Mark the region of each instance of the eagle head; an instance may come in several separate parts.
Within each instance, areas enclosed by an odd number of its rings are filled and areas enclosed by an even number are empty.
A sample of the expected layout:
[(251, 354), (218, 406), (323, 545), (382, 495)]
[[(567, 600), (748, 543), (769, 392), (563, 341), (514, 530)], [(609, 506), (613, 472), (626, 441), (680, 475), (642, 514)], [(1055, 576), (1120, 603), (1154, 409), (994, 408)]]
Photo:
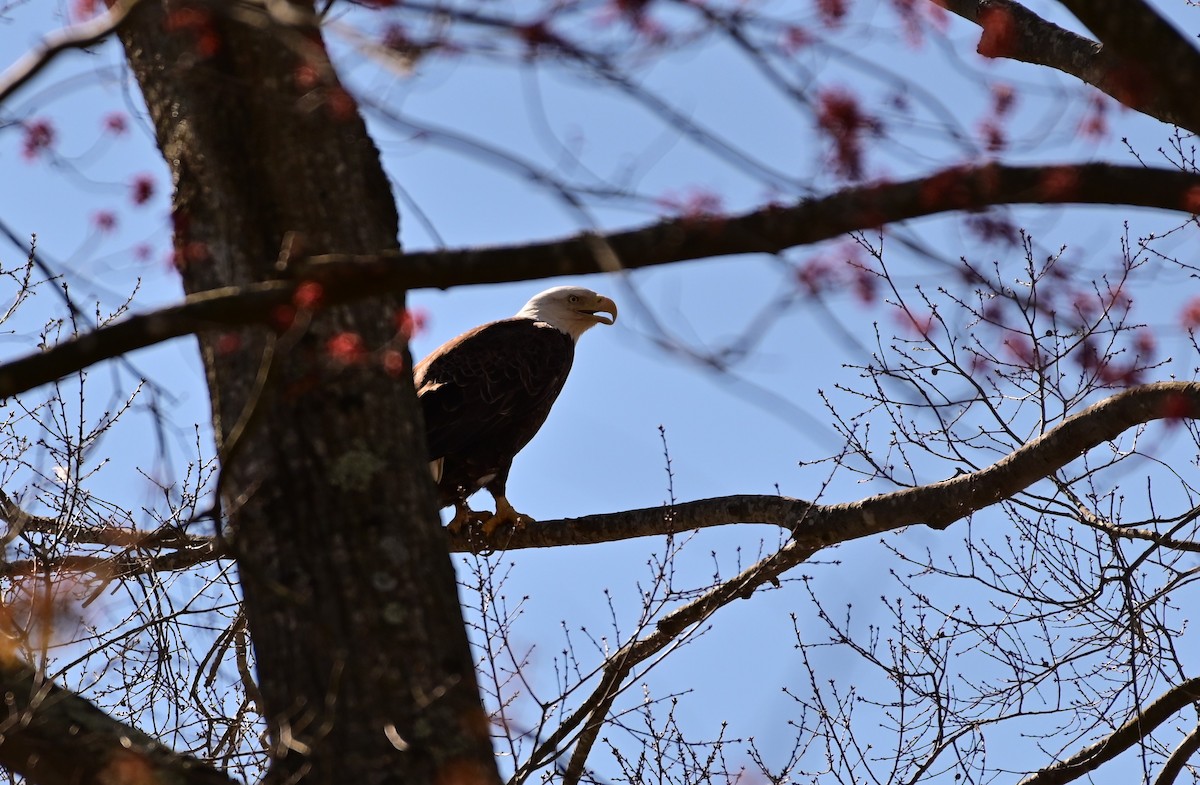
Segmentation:
[(567, 334), (575, 341), (588, 329), (598, 323), (612, 325), (617, 317), (617, 308), (613, 300), (583, 287), (561, 286), (546, 290), (536, 295), (515, 315), (519, 318), (528, 318), (549, 324)]

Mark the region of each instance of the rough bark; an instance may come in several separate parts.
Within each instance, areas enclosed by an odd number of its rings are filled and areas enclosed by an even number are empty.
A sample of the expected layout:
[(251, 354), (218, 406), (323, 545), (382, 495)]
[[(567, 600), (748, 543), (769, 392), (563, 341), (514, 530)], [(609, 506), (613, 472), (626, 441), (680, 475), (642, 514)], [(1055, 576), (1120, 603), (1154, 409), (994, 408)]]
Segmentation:
[(980, 55), (1008, 59), (1048, 67), (1073, 76), (1101, 90), (1116, 100), (1157, 119), (1196, 131), (1187, 118), (1175, 109), (1175, 96), (1158, 91), (1131, 93), (1128, 67), (1098, 42), (1076, 34), (1037, 15), (1023, 5), (1012, 0), (930, 0), (983, 29), (978, 48)]
[[(353, 333), (372, 349), (394, 339), (398, 297), (298, 316), (280, 341), (259, 332), (200, 335), (223, 466), (220, 493), (232, 534), (274, 749), (268, 782), (343, 783), (498, 782), (457, 598), (453, 572), (426, 477), (423, 442), (408, 374), (390, 375), (375, 361), (336, 363), (325, 349), (337, 334)], [(263, 7), (144, 3), (135, 10), (120, 35), (155, 124), (158, 142), (174, 176), (175, 245), (185, 289), (190, 293), (270, 279), (285, 236), (295, 231), (307, 249), (357, 253), (397, 248), (398, 221), (388, 183), (361, 119), (330, 68), (318, 30), (303, 26), (310, 9), (272, 4), (273, 18)]]
[(1062, 0), (1062, 4), (1093, 32), (1110, 55), (1118, 60), (1122, 72), (1119, 91), (1123, 103), (1136, 109), (1161, 102), (1170, 108), (1180, 119), (1180, 125), (1193, 130), (1200, 127), (1200, 108), (1192, 98), (1200, 85), (1200, 54), (1191, 37), (1182, 34), (1152, 7), (1141, 0)]

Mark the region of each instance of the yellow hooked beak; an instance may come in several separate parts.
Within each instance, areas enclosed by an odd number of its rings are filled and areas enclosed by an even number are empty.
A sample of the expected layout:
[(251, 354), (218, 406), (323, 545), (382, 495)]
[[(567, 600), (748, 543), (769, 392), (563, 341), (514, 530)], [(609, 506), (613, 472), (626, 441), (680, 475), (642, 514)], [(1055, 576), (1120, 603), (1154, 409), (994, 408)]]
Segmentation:
[[(610, 325), (615, 323), (617, 316), (617, 307), (614, 301), (607, 297), (597, 295), (594, 302), (582, 308), (577, 309), (582, 313), (587, 314), (600, 323)], [(608, 316), (603, 316), (599, 314), (608, 314)]]

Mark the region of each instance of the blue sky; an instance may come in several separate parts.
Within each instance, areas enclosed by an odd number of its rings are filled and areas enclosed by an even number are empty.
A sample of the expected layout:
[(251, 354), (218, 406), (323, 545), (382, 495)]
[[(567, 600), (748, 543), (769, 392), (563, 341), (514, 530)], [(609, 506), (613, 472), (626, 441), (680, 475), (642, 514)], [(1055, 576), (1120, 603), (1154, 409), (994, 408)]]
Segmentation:
[[(818, 391), (849, 407), (854, 399), (835, 388), (861, 382), (852, 366), (870, 359), (828, 327), (828, 313), (798, 307), (774, 320), (753, 351), (726, 374), (659, 345), (656, 322), (695, 355), (711, 351), (743, 336), (757, 312), (794, 283), (783, 265), (845, 247), (831, 243), (772, 259), (753, 256), (689, 263), (635, 273), (412, 293), (411, 304), (429, 313), (429, 329), (412, 343), (417, 357), (473, 325), (512, 314), (536, 291), (565, 282), (586, 285), (618, 300), (622, 317), (613, 328), (598, 327), (582, 339), (572, 376), (543, 431), (515, 462), (508, 494), (519, 510), (542, 520), (663, 504), (669, 496), (661, 425), (670, 451), (674, 496), (681, 501), (742, 492), (813, 497), (830, 468), (799, 466), (839, 450)], [(637, 76), (686, 115), (795, 177), (794, 191), (782, 191), (675, 134), (642, 108), (552, 64), (497, 63), (469, 55), (428, 58), (410, 76), (376, 68), (341, 46), (347, 82), (412, 123), (460, 130), (570, 179), (586, 167), (637, 192), (641, 201), (589, 205), (585, 216), (539, 186), (481, 158), (413, 138), (411, 128), (368, 112), (388, 172), (403, 189), (401, 239), (409, 249), (542, 240), (585, 229), (639, 225), (667, 212), (661, 202), (699, 192), (716, 193), (730, 211), (836, 186), (811, 117), (782, 101), (729, 47), (707, 41), (645, 66)], [(21, 237), (37, 232), (39, 250), (69, 277), (75, 295), (113, 307), (139, 282), (135, 310), (178, 300), (180, 287), (167, 265), (169, 184), (118, 51), (106, 44), (91, 54), (70, 53), (0, 110), (0, 218)], [(984, 61), (973, 54), (976, 29), (950, 17), (945, 39), (917, 48), (905, 44), (886, 3), (860, 3), (834, 48), (804, 54), (814, 85), (850, 86), (891, 123), (888, 137), (871, 149), (871, 172), (900, 178), (983, 157), (979, 140), (950, 144), (936, 118), (948, 116), (970, 136), (989, 109), (988, 83), (1012, 84), (1020, 95), (1007, 162), (1132, 161), (1120, 137), (1150, 157), (1169, 135), (1158, 123), (1109, 106), (1110, 135), (1098, 140), (1079, 136), (1089, 97), (1068, 79), (1018, 64)], [(649, 680), (651, 695), (690, 689), (680, 715), (691, 732), (708, 737), (728, 718), (734, 736), (754, 736), (771, 752), (787, 747), (794, 707), (778, 688), (804, 681), (794, 653), (793, 612), (813, 635), (820, 635), (803, 587), (796, 581), (720, 611), (702, 640), (675, 653)], [(659, 540), (493, 556), (495, 563), (515, 565), (504, 591), (509, 598), (528, 597), (513, 637), (534, 652), (535, 679), (551, 684), (563, 628), (609, 629), (609, 588), (624, 633), (630, 630)], [(135, 510), (157, 493), (136, 471), (179, 477), (199, 426), (202, 448), (210, 451), (202, 373), (191, 341), (177, 341), (134, 357), (146, 372), (168, 381), (170, 419), (178, 426), (169, 466), (159, 466), (147, 417), (136, 418), (96, 450), (112, 460), (90, 481), (89, 491)], [(1126, 219), (1134, 236), (1179, 224), (1175, 217), (1131, 210), (1019, 208), (1009, 214), (1034, 236), (1039, 255), (1065, 245), (1083, 267), (1103, 268), (1119, 258)], [(875, 542), (845, 544), (798, 570), (835, 608), (851, 602), (861, 623), (887, 620), (879, 595), (897, 591), (885, 574), (897, 561)], [(1176, 324), (1188, 278), (1165, 267), (1140, 275), (1135, 317), (1159, 334), (1161, 354), (1177, 357), (1153, 376), (1191, 378), (1196, 361)], [(780, 541), (770, 527), (746, 526), (696, 534), (678, 558), (679, 581), (703, 587), (717, 564), (725, 575)], [(1011, 282), (1020, 280), (1019, 250), (982, 242), (954, 217), (916, 222), (905, 229), (951, 259), (1000, 260)], [(848, 291), (828, 300), (854, 339), (870, 347), (876, 323), (886, 339), (900, 331), (894, 307), (881, 300), (866, 308)], [(24, 5), (0, 15), (0, 51), (16, 53), (64, 21), (42, 6)], [(941, 269), (898, 248), (887, 257), (906, 298), (918, 284), (934, 289)], [(966, 534), (962, 523), (944, 534), (917, 527), (887, 537), (898, 548), (954, 549)], [(48, 118), (58, 133), (53, 153), (25, 160), (20, 122)], [(886, 489), (839, 473), (823, 500), (846, 501)], [(0, 339), (0, 356), (22, 355), (42, 313), (33, 314)], [(888, 108), (897, 76), (917, 109), (909, 122)], [(130, 183), (147, 174), (158, 187), (148, 204), (133, 204)], [(103, 125), (112, 112), (130, 113), (128, 134), (106, 137)], [(860, 668), (833, 654), (830, 678), (860, 679)], [(107, 373), (91, 377), (93, 418), (106, 400)], [(954, 471), (943, 464), (917, 467), (921, 481), (941, 479)], [(20, 263), (24, 252), (8, 244), (0, 250), (5, 269)], [(376, 18), (354, 13), (341, 22), (375, 31)], [(98, 233), (95, 215), (112, 211), (117, 230)], [(875, 70), (849, 64), (848, 53), (875, 63)], [(1182, 253), (1191, 234), (1161, 246)], [(598, 753), (595, 763), (611, 777), (613, 764)]]

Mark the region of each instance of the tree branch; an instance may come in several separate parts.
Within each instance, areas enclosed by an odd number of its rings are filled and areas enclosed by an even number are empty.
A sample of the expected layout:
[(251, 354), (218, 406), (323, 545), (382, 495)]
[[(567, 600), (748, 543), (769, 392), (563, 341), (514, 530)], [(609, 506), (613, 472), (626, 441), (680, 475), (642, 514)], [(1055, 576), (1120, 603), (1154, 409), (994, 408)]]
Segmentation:
[(1118, 59), (1097, 42), (1069, 31), (1039, 16), (1014, 0), (931, 0), (936, 4), (979, 26), (983, 30), (977, 50), (982, 56), (1008, 59), (1051, 68), (1072, 76), (1102, 91), (1114, 99), (1156, 119), (1196, 131), (1197, 127), (1189, 125), (1190, 119), (1176, 110), (1173, 97), (1156, 92), (1143, 96), (1138, 102), (1130, 103), (1128, 74)]
[(106, 14), (71, 26), (43, 39), (38, 47), (29, 51), (0, 75), (0, 103), (6, 100), (45, 68), (59, 55), (68, 50), (82, 48), (98, 43), (115, 32), (142, 0), (117, 0), (108, 9)]
[(1146, 106), (1160, 102), (1170, 107), (1181, 119), (1180, 125), (1194, 131), (1200, 127), (1200, 105), (1192, 98), (1200, 88), (1200, 53), (1189, 39), (1181, 34), (1144, 0), (1061, 0), (1062, 4), (1090, 29), (1120, 65), (1120, 72), (1116, 74), (1116, 85), (1127, 97), (1118, 100), (1140, 111)]
[(1200, 725), (1197, 725), (1180, 743), (1167, 759), (1155, 780), (1153, 785), (1172, 785), (1180, 774), (1190, 758), (1200, 749)]
[(826, 197), (803, 200), (791, 206), (772, 205), (736, 216), (694, 216), (661, 221), (643, 228), (600, 235), (586, 234), (544, 243), (403, 254), (391, 253), (368, 255), (332, 254), (296, 260), (284, 272), (289, 278), (208, 291), (187, 298), (182, 304), (136, 316), (0, 366), (0, 399), (15, 395), (106, 359), (199, 331), (268, 323), (273, 307), (290, 302), (301, 280), (322, 283), (326, 306), (412, 289), (513, 281), (613, 271), (748, 253), (772, 253), (837, 237), (848, 232), (940, 213), (1022, 203), (1130, 205), (1188, 212), (1200, 209), (1200, 176), (1173, 170), (1093, 164), (1039, 167), (988, 166), (947, 169), (924, 178), (897, 183), (878, 183), (844, 189)]
[[(1155, 420), (1200, 419), (1200, 382), (1161, 382), (1132, 388), (1103, 400), (1070, 417), (987, 468), (927, 485), (881, 494), (855, 502), (824, 505), (778, 495), (737, 495), (575, 518), (529, 523), (517, 529), (504, 528), (487, 541), (470, 529), (447, 535), (452, 552), (479, 552), (496, 549), (513, 550), (603, 543), (739, 523), (761, 523), (785, 528), (806, 546), (818, 548), (915, 524), (941, 528), (1000, 501), (1047, 476), (1094, 447), (1114, 439), (1129, 428)], [(81, 542), (123, 546), (141, 551), (167, 548), (177, 553), (118, 562), (125, 569), (179, 569), (228, 555), (227, 549), (211, 537), (188, 535), (170, 530), (141, 533), (124, 527), (108, 527), (80, 532)], [(1164, 547), (1194, 550), (1194, 543), (1160, 537), (1152, 532), (1138, 533)], [(110, 571), (116, 557), (84, 557), (77, 570), (107, 564)], [(53, 522), (55, 532), (62, 527), (54, 520), (27, 516), (31, 521)], [(0, 515), (24, 515), (14, 505)]]
[[(764, 583), (777, 581), (779, 576), (824, 547), (918, 523), (940, 528), (1012, 495), (1129, 428), (1153, 420), (1200, 416), (1200, 383), (1164, 382), (1131, 389), (1106, 399), (1069, 418), (988, 468), (925, 486), (892, 492), (845, 504), (819, 505), (781, 497), (737, 497), (709, 500), (657, 510), (658, 524), (667, 521), (666, 531), (690, 530), (692, 521), (679, 513), (681, 507), (713, 526), (723, 517), (730, 523), (752, 514), (756, 520), (788, 526), (794, 534), (791, 542), (731, 580), (717, 586), (663, 618), (648, 636), (630, 641), (608, 660), (596, 689), (538, 748), (513, 778), (517, 783), (562, 754), (561, 746), (581, 727), (564, 780), (570, 785), (582, 777), (584, 761), (621, 686), (634, 667), (661, 651), (674, 639), (735, 599), (748, 598)], [(1182, 698), (1200, 688), (1200, 680), (1193, 680), (1187, 690), (1174, 689), (1142, 713), (1146, 723), (1165, 713), (1160, 722), (1189, 701)], [(620, 514), (582, 518), (593, 531), (627, 527)], [(638, 510), (630, 514), (630, 520), (650, 524), (653, 510)], [(547, 528), (569, 527), (573, 521), (542, 524)], [(1126, 741), (1120, 730), (1106, 742)], [(511, 535), (515, 540), (523, 536), (520, 529)]]
[(47, 681), (9, 651), (0, 654), (0, 690), (6, 698), (0, 709), (0, 766), (20, 775), (35, 785), (98, 785), (151, 782), (173, 785), (228, 785), (235, 782), (223, 773), (191, 757), (178, 754), (139, 731), (114, 719), (88, 701)]
[(128, 550), (118, 554), (97, 553), (91, 554), (70, 554), (58, 557), (14, 560), (0, 563), (0, 579), (55, 573), (89, 573), (101, 577), (105, 582), (154, 573), (179, 571), (219, 559), (233, 557), (225, 542), (219, 542), (214, 538), (200, 538), (208, 541), (194, 546), (176, 547), (156, 553), (146, 553), (151, 549)]
[(1109, 735), (1092, 745), (1083, 749), (1067, 760), (1061, 761), (1024, 779), (1019, 785), (1058, 785), (1076, 780), (1116, 757), (1145, 737), (1180, 710), (1200, 700), (1200, 678), (1193, 678), (1170, 689), (1147, 707)]

